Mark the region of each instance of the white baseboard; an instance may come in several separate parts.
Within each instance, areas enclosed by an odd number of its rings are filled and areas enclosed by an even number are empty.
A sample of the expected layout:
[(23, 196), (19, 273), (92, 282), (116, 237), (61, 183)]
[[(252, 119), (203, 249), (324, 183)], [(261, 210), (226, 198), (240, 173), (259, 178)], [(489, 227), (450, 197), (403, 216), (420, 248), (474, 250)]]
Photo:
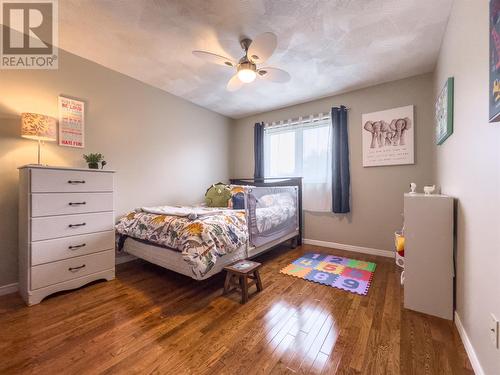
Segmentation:
[(127, 255), (116, 256), (115, 259), (115, 264), (120, 264), (132, 261), (137, 259), (138, 258), (134, 256), (129, 254), (125, 254)]
[(337, 243), (324, 241), (309, 239), (304, 239), (302, 243), (324, 247), (361, 253), (380, 256), (389, 257), (394, 258), (394, 252), (393, 251), (377, 249), (365, 247)]
[(476, 375), (485, 375), (485, 372), (484, 372), (474, 349), (465, 329), (463, 326), (457, 311), (456, 310), (454, 315), (455, 319), (455, 324), (456, 326), (471, 364)]
[(13, 283), (2, 286), (0, 286), (0, 296), (3, 295), (4, 295), (17, 292), (18, 290), (18, 283)]

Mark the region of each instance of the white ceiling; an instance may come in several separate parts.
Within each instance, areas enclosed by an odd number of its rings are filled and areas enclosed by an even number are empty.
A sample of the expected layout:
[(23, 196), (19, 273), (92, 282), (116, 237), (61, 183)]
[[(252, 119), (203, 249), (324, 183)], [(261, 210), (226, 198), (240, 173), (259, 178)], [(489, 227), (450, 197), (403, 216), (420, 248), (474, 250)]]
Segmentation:
[[(236, 118), (363, 87), (432, 71), (435, 64), (451, 6), (453, 0), (180, 0), (65, 0), (59, 2), (60, 26), (60, 46), (66, 50), (169, 92), (224, 115)], [(238, 59), (243, 55), (238, 42), (241, 36), (253, 37), (265, 31), (273, 31), (278, 37), (278, 49), (266, 64), (287, 70), (292, 76), (291, 81), (285, 84), (257, 81), (234, 93), (225, 91), (225, 85), (235, 72), (230, 68), (209, 64), (192, 55), (191, 51), (197, 49), (206, 50)]]

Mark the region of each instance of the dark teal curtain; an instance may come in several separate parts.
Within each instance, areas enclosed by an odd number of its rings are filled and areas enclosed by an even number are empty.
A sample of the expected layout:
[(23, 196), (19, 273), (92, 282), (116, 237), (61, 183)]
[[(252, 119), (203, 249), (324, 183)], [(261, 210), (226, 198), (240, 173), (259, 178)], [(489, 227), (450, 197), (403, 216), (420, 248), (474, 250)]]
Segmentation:
[(264, 179), (264, 123), (262, 122), (260, 123), (255, 123), (254, 128), (254, 159), (255, 163), (254, 176), (255, 179)]
[(333, 107), (331, 112), (332, 130), (332, 212), (337, 213), (346, 213), (350, 212), (350, 178), (349, 155), (348, 133), (347, 116), (347, 110), (344, 105), (339, 107)]

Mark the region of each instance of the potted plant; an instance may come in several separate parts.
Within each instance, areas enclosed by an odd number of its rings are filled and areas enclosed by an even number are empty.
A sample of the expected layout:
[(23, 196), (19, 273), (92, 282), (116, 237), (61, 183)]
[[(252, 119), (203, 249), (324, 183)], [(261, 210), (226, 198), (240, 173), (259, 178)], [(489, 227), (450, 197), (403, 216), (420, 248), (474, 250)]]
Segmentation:
[(87, 155), (84, 154), (83, 157), (87, 163), (89, 168), (92, 169), (99, 169), (99, 163), (101, 163), (101, 169), (106, 165), (106, 161), (103, 160), (104, 156), (100, 153), (91, 153)]

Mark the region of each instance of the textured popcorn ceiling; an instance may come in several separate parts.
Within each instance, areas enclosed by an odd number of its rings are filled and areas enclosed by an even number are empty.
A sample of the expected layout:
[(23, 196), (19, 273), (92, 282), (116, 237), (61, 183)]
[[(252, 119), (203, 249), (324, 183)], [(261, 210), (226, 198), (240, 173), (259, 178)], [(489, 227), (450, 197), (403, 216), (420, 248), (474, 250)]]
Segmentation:
[[(236, 118), (383, 82), (429, 72), (433, 70), (451, 6), (451, 0), (223, 0), (65, 0), (59, 2), (60, 22), (60, 44), (63, 49), (135, 78), (222, 114)], [(292, 76), (291, 81), (285, 84), (257, 81), (234, 93), (225, 91), (226, 83), (234, 73), (233, 69), (206, 63), (192, 55), (191, 51), (197, 49), (206, 50), (238, 59), (243, 55), (238, 42), (241, 36), (253, 37), (265, 31), (273, 31), (278, 37), (278, 49), (266, 65), (274, 66), (287, 70)]]

